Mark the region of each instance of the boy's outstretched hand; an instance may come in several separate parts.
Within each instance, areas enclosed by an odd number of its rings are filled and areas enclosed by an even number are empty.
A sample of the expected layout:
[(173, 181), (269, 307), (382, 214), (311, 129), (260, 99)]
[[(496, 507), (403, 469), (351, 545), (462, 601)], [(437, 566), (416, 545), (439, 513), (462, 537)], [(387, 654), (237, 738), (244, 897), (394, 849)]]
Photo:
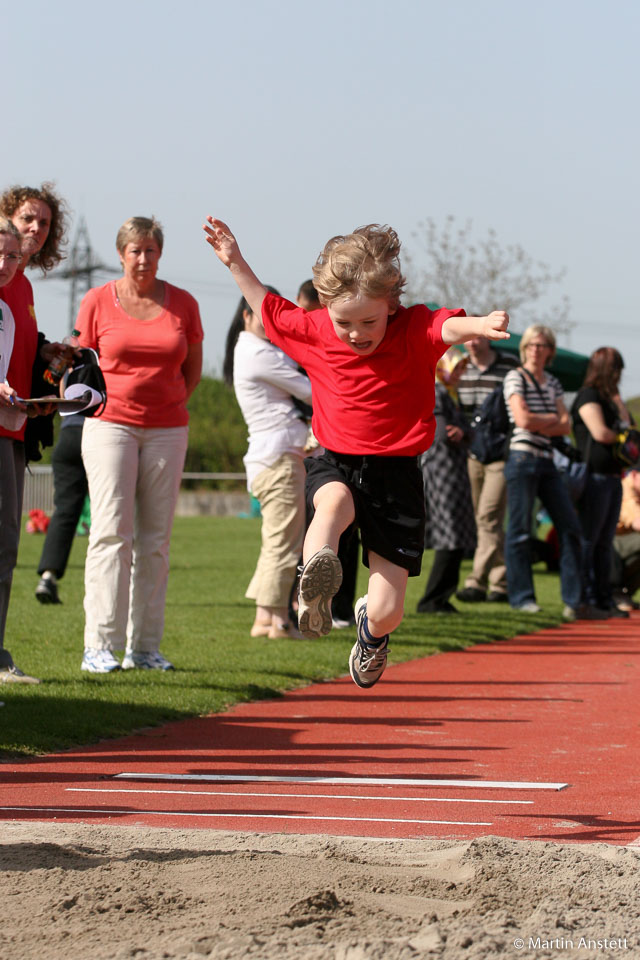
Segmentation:
[(206, 240), (213, 248), (220, 261), (229, 268), (234, 263), (241, 259), (240, 251), (235, 237), (228, 226), (224, 222), (209, 215), (206, 222), (203, 226), (203, 230), (207, 235)]
[(251, 269), (242, 256), (236, 239), (229, 228), (224, 222), (209, 215), (203, 227), (207, 241), (213, 248), (220, 261), (230, 269), (231, 273), (241, 292), (253, 312), (257, 317), (261, 317), (261, 309), (267, 290)]
[(484, 318), (484, 324), (483, 335), (492, 340), (509, 339), (510, 335), (507, 331), (509, 320), (508, 314), (504, 311), (494, 311)]

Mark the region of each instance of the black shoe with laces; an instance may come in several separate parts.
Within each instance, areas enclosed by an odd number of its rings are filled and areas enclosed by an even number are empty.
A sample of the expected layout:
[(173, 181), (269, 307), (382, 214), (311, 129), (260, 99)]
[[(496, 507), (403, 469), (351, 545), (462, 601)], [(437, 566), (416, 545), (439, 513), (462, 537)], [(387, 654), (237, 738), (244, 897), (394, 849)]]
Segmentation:
[(61, 604), (62, 602), (59, 598), (56, 581), (50, 578), (42, 577), (39, 581), (35, 593), (36, 598), (40, 603), (47, 604)]

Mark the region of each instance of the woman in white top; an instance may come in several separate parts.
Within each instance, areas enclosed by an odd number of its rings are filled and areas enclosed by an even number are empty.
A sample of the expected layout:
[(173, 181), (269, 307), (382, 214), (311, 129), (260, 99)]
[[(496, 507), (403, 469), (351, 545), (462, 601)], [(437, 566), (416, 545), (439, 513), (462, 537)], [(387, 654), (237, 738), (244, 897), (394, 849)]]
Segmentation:
[(305, 469), (303, 461), (309, 428), (295, 404), (294, 397), (307, 403), (311, 401), (311, 386), (308, 378), (298, 370), (294, 362), (266, 339), (262, 323), (242, 297), (228, 333), (223, 373), (225, 381), (233, 387), (249, 432), (249, 446), (244, 461), (247, 474), (247, 487), (260, 503), (262, 518), (262, 545), (256, 569), (245, 595), (256, 602), (256, 616), (250, 635), (274, 638), (298, 635), (288, 617), (288, 603), (300, 556), (305, 529)]
[(555, 335), (550, 328), (537, 324), (529, 327), (522, 336), (519, 348), (522, 366), (508, 373), (504, 381), (504, 394), (512, 430), (508, 459), (505, 466), (509, 515), (505, 548), (509, 602), (512, 607), (528, 613), (538, 613), (540, 609), (536, 602), (531, 566), (530, 544), (534, 502), (538, 497), (549, 514), (558, 534), (560, 549), (560, 577), (565, 619), (572, 620), (576, 618), (581, 599), (581, 535), (577, 517), (566, 486), (554, 464), (552, 439), (570, 434), (570, 422), (559, 381), (544, 369), (552, 362), (556, 347)]

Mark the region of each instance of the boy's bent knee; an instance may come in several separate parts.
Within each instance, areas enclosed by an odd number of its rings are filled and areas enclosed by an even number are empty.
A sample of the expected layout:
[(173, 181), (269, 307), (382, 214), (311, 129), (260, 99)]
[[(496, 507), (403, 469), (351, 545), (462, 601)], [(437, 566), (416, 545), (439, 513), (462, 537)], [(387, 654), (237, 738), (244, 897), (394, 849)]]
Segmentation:
[(337, 481), (332, 481), (325, 484), (318, 489), (314, 495), (313, 500), (313, 505), (316, 512), (328, 510), (334, 513), (340, 513), (349, 518), (348, 523), (352, 522), (355, 518), (355, 508), (352, 494), (347, 485)]
[(368, 600), (367, 607), (367, 617), (371, 634), (380, 637), (393, 632), (401, 624), (404, 614), (403, 604), (394, 604), (383, 601), (376, 602), (375, 600)]

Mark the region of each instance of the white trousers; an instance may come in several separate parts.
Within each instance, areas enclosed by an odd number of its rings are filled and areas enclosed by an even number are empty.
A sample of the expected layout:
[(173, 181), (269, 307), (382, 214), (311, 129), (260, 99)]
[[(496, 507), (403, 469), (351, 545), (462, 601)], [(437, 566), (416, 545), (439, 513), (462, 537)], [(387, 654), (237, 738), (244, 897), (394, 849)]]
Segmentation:
[(87, 475), (91, 505), (91, 525), (85, 571), (85, 648), (122, 650), (145, 652), (157, 651), (162, 638), (169, 567), (169, 542), (187, 446), (188, 427), (166, 428), (139, 428), (87, 418), (83, 429), (82, 455)]

